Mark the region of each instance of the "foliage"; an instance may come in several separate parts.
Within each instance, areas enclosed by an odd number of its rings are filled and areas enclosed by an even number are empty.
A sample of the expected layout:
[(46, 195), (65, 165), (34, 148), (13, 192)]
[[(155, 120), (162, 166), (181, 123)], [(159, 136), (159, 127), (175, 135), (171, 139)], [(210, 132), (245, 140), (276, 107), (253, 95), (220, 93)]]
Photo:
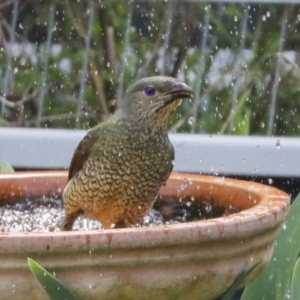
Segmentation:
[[(283, 53), (278, 53), (281, 28), (285, 6), (274, 4), (232, 4), (216, 3), (212, 4), (180, 1), (157, 2), (139, 1), (128, 4), (117, 0), (97, 2), (91, 0), (77, 1), (64, 0), (52, 2), (42, 2), (23, 1), (17, 11), (17, 21), (13, 37), (16, 42), (13, 53), (8, 47), (12, 32), (13, 4), (0, 7), (3, 18), (4, 45), (0, 50), (0, 64), (1, 92), (11, 104), (0, 116), (0, 126), (82, 127), (87, 129), (105, 118), (116, 109), (116, 99), (123, 96), (128, 86), (140, 77), (159, 74), (178, 77), (194, 87), (200, 84), (200, 103), (185, 101), (170, 120), (170, 130), (185, 132), (193, 131), (211, 133), (254, 134), (267, 135), (273, 89), (275, 82), (274, 73), (278, 60), (280, 79), (276, 96), (275, 114), (271, 126), (273, 135), (299, 136), (300, 132), (298, 112), (300, 108), (299, 69), (297, 65), (300, 37), (299, 9), (297, 5), (287, 7), (286, 33), (283, 39)], [(46, 49), (49, 14), (55, 8), (52, 44), (51, 49)], [(94, 14), (91, 32), (90, 52), (86, 51), (86, 40), (91, 10)], [(86, 81), (83, 106), (78, 108), (82, 78)], [(49, 52), (49, 65), (45, 87), (42, 82), (48, 53)], [(84, 57), (88, 59), (88, 74), (82, 74)], [(206, 28), (208, 29), (207, 44), (203, 42)], [(194, 125), (187, 122), (191, 116), (195, 116)], [(205, 28), (204, 24), (207, 17), (209, 26)], [(246, 20), (245, 32), (242, 27)]]
[(258, 263), (255, 265), (247, 271), (240, 275), (237, 279), (233, 284), (221, 298), (220, 300), (231, 300), (234, 296), (235, 293), (238, 289), (242, 283), (249, 275), (260, 263)]
[(299, 292), (300, 272), (300, 262), (298, 258), (300, 249), (300, 221), (299, 217), (300, 213), (300, 193), (293, 203), (289, 214), (285, 222), (281, 228), (276, 240), (274, 252), (271, 260), (264, 272), (253, 282), (246, 287), (241, 300), (264, 299), (271, 299), (278, 300), (289, 299), (294, 300), (299, 299), (300, 291)]
[(7, 162), (3, 160), (1, 161), (0, 162), (0, 173), (11, 173), (15, 172), (12, 166)]
[(28, 264), (31, 271), (35, 277), (40, 283), (43, 287), (49, 296), (51, 300), (78, 300), (78, 298), (73, 294), (60, 282), (52, 275), (36, 262), (30, 258), (28, 258)]
[(291, 283), (291, 300), (295, 300), (299, 299), (300, 291), (300, 284), (299, 286), (300, 278), (300, 259), (299, 257), (295, 265), (293, 272)]

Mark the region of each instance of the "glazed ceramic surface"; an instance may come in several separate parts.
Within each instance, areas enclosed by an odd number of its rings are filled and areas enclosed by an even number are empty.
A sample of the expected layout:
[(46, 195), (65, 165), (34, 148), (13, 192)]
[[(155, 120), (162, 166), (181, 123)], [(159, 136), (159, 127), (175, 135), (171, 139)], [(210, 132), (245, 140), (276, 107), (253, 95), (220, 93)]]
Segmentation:
[[(2, 300), (20, 299), (24, 300), (49, 299), (40, 285), (30, 272), (27, 263), (27, 257), (34, 259), (70, 288), (80, 299), (129, 299), (149, 300), (186, 299), (213, 299), (225, 292), (237, 278), (243, 272), (258, 264), (246, 281), (252, 280), (260, 274), (267, 264), (272, 254), (276, 235), (289, 210), (289, 195), (274, 188), (256, 183), (223, 178), (196, 175), (173, 173), (166, 186), (162, 187), (160, 194), (166, 197), (188, 201), (189, 197), (194, 197), (195, 202), (204, 200), (213, 206), (229, 208), (234, 207), (240, 212), (223, 217), (208, 220), (164, 226), (79, 232), (33, 233), (0, 233), (0, 292)], [(67, 181), (67, 171), (51, 172), (0, 174), (0, 199), (4, 202), (20, 201), (26, 196), (35, 196), (51, 194), (61, 194)]]

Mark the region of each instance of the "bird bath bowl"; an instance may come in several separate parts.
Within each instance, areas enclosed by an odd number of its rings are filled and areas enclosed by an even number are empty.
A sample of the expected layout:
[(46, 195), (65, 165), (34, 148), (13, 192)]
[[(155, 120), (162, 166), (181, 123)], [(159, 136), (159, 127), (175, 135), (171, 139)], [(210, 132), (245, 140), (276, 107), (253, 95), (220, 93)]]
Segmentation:
[[(234, 207), (238, 212), (218, 218), (179, 224), (149, 227), (87, 231), (36, 233), (0, 233), (0, 291), (2, 300), (21, 299), (48, 299), (42, 287), (30, 272), (27, 263), (27, 257), (32, 258), (52, 273), (74, 293), (81, 299), (148, 299), (214, 299), (226, 291), (241, 274), (256, 266), (243, 284), (252, 280), (260, 274), (268, 263), (271, 257), (277, 232), (289, 210), (289, 195), (274, 188), (256, 183), (223, 178), (188, 174), (172, 173), (166, 185), (159, 190), (162, 196), (184, 201), (193, 196), (195, 202), (204, 200), (214, 207), (230, 208)], [(0, 202), (21, 201), (26, 196), (38, 196), (56, 194), (61, 194), (67, 180), (67, 171), (19, 172), (11, 174), (0, 174)]]

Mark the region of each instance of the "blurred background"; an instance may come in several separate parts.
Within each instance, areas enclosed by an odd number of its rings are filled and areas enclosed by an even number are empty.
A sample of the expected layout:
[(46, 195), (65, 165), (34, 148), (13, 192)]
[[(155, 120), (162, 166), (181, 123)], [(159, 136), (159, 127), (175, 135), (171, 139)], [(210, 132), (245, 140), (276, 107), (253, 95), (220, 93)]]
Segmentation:
[(0, 8), (0, 126), (18, 127), (79, 128), (87, 129), (102, 121), (115, 111), (127, 88), (140, 77), (163, 75), (176, 77), (193, 87), (195, 92), (194, 99), (184, 101), (170, 120), (169, 126), (170, 132), (191, 132), (250, 135), (298, 136), (300, 132), (300, 71), (298, 66), (300, 41), (300, 4), (278, 4), (235, 1), (229, 3), (222, 1), (123, 1), (87, 0), (83, 1), (1, 0)]

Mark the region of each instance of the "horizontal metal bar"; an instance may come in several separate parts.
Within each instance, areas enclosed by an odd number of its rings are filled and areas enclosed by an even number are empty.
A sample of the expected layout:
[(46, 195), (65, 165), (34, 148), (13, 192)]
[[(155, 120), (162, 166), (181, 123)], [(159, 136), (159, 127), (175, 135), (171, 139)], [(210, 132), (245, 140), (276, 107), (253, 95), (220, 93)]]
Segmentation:
[[(249, 176), (253, 175), (257, 176), (282, 177), (300, 177), (300, 161), (299, 157), (300, 149), (300, 138), (264, 137), (247, 137), (189, 134), (170, 134), (170, 139), (175, 148), (175, 171), (208, 174), (231, 175)], [(67, 169), (69, 165), (71, 157), (77, 145), (86, 133), (84, 130), (73, 131), (69, 130), (53, 129), (18, 128), (0, 128), (0, 160), (6, 160), (16, 168), (49, 169)]]
[(252, 137), (231, 136), (179, 134), (171, 135), (171, 140), (174, 145), (176, 150), (175, 165), (177, 171), (199, 173), (228, 175), (253, 176), (300, 177), (300, 160), (298, 159), (300, 151), (300, 139), (296, 138), (266, 137), (250, 136)]

